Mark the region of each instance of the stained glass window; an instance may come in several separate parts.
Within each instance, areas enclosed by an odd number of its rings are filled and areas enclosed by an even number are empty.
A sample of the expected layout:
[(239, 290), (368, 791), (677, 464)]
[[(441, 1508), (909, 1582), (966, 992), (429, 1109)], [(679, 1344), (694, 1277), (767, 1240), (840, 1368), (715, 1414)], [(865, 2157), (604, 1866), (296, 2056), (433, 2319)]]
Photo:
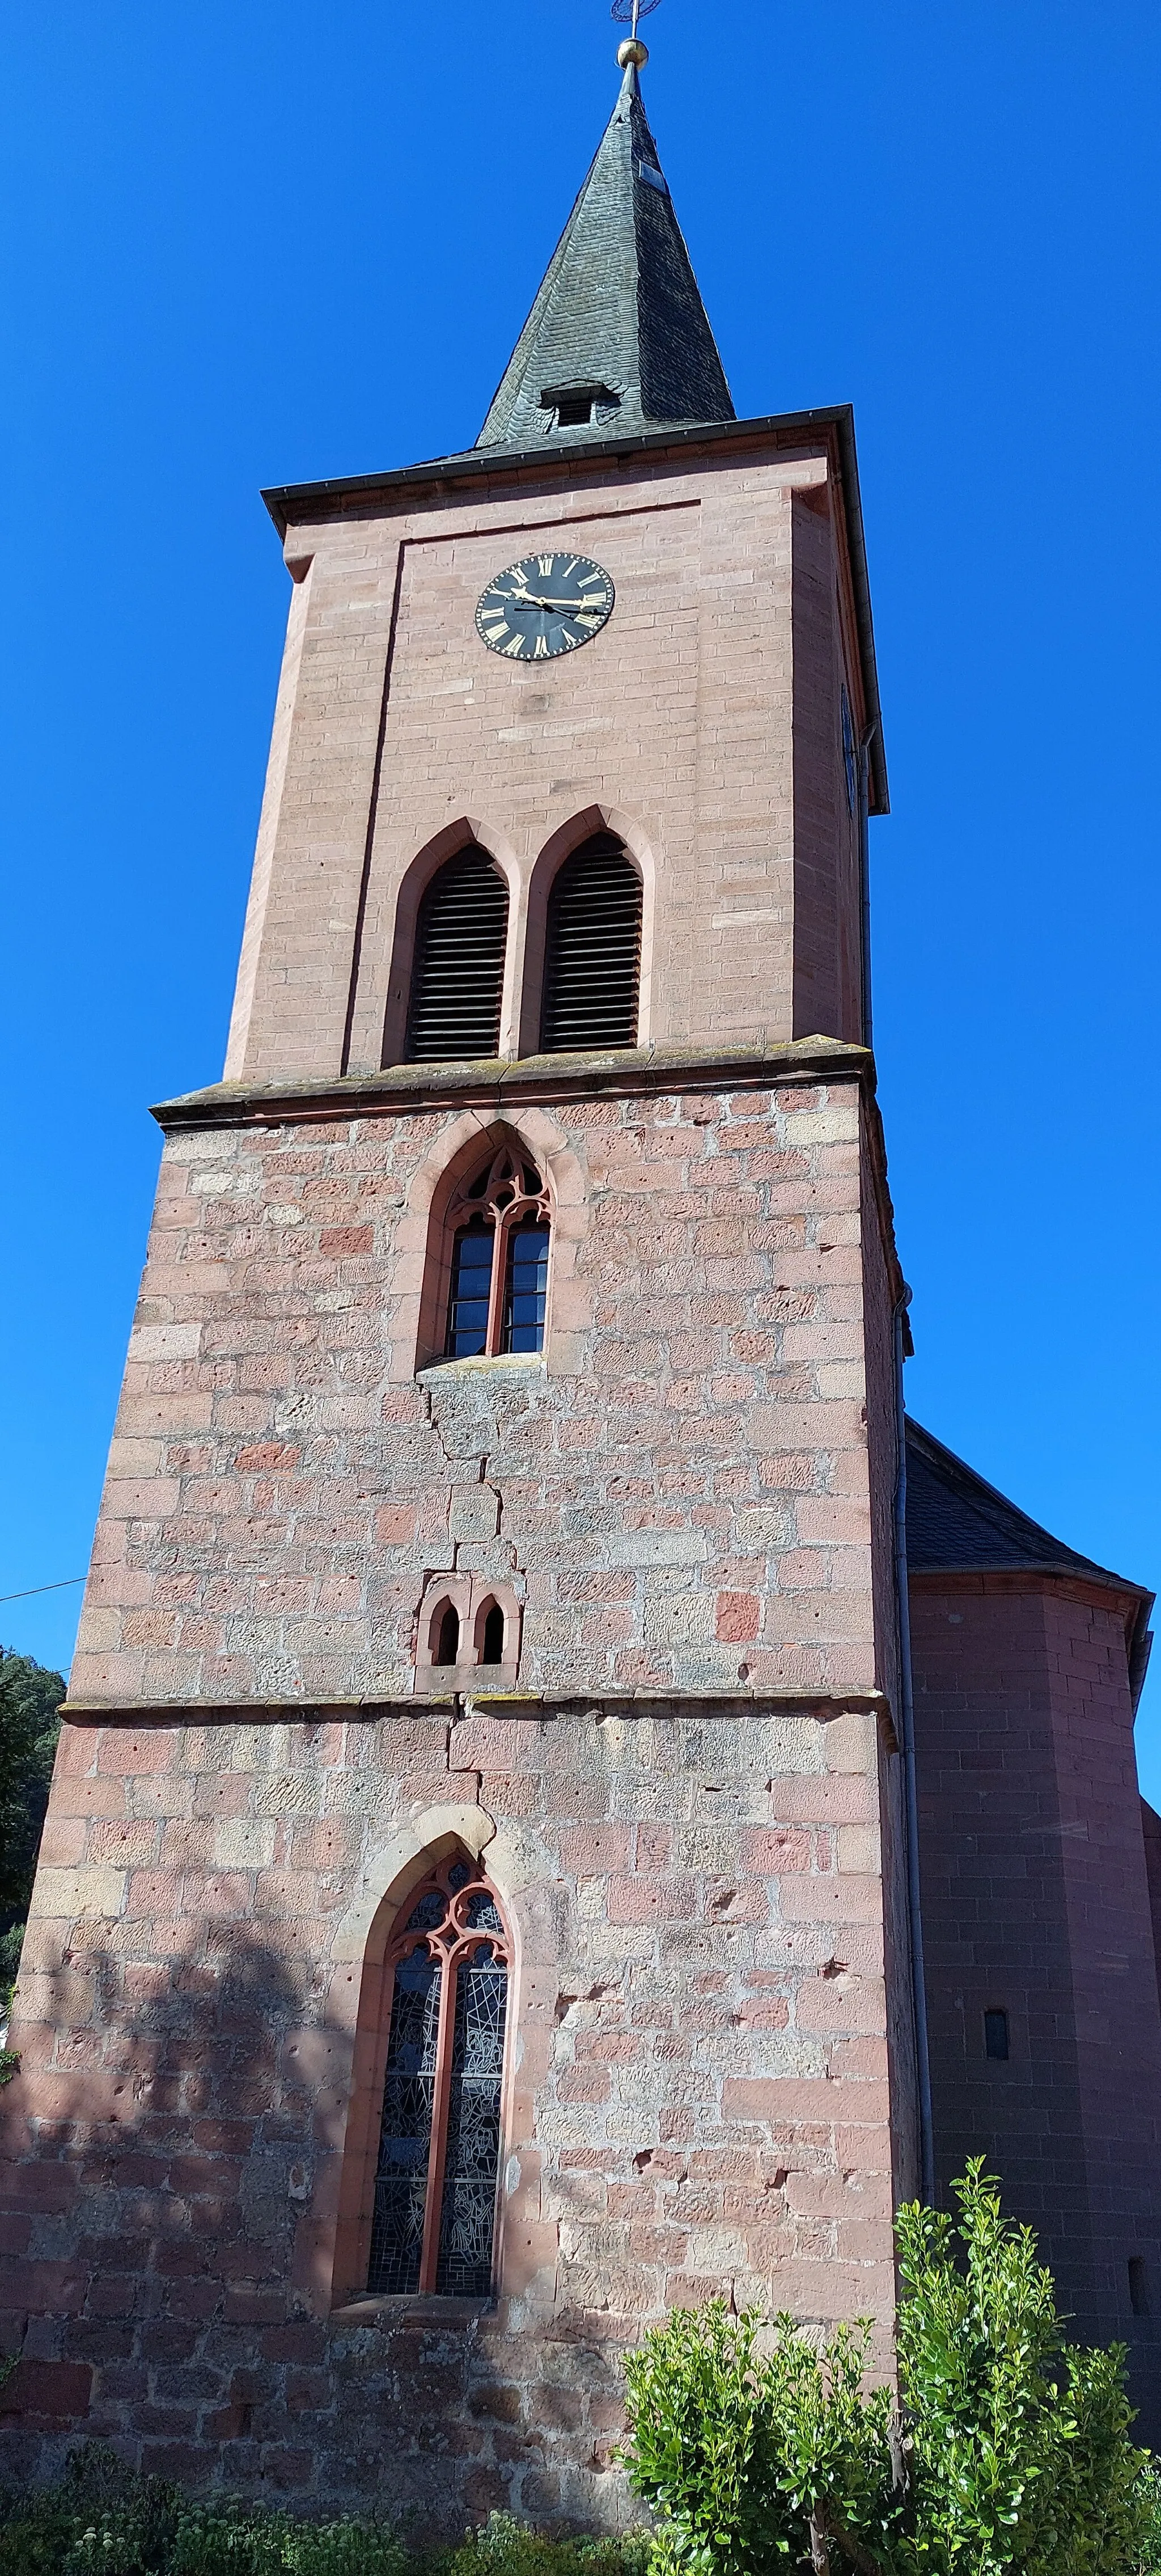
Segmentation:
[(508, 1351), (536, 1351), (542, 1347), (546, 1304), (549, 1243), (548, 1225), (524, 1222), (509, 1230), (508, 1255), (502, 1347)]
[(508, 1352), (536, 1352), (543, 1347), (547, 1301), (550, 1232), (548, 1195), (537, 1171), (502, 1148), (486, 1168), (458, 1190), (447, 1213), (451, 1239), (451, 1272), (444, 1338), (444, 1358), (463, 1359)]
[(486, 1350), (495, 1236), (493, 1228), (478, 1217), (457, 1231), (454, 1239), (452, 1281), (448, 1320), (447, 1355), (458, 1358), (482, 1355)]
[(444, 1864), (414, 1896), (392, 1958), (394, 1972), (368, 2282), (371, 2291), (487, 2297), (492, 2281), (510, 1954), (500, 1905), (480, 1866), (458, 1858)]

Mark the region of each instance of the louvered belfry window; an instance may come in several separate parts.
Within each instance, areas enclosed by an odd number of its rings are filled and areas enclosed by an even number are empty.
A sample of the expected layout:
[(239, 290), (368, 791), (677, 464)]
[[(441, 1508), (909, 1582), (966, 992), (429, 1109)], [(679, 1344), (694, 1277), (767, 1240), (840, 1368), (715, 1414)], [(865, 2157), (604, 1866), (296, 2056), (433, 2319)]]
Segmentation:
[(492, 2286), (510, 1947), (496, 1892), (478, 1864), (458, 1855), (435, 1870), (406, 1904), (404, 1927), (389, 1955), (394, 1974), (368, 2284), (371, 2292), (487, 2297)]
[(488, 853), (472, 844), (444, 864), (425, 891), (418, 916), (406, 1046), (407, 1061), (438, 1061), (497, 1056), (509, 901), (506, 882)]
[(541, 1044), (545, 1051), (627, 1047), (637, 1043), (642, 907), (642, 883), (620, 840), (602, 832), (587, 840), (559, 869), (549, 896)]

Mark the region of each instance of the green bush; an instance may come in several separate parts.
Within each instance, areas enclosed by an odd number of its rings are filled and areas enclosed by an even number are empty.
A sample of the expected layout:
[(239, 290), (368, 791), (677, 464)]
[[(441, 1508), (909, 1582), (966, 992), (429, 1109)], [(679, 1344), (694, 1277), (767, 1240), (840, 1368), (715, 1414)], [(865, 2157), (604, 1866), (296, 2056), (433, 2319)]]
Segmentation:
[(287, 2514), (242, 2506), (223, 2507), (189, 2507), (180, 2520), (168, 2576), (288, 2576), (354, 2576), (406, 2576), (408, 2555), (393, 2532), (367, 2522), (347, 2519), (321, 2524), (300, 2523)]
[(864, 2398), (861, 2387), (869, 2329), (840, 2326), (821, 2353), (786, 2314), (776, 2318), (764, 2349), (756, 2310), (732, 2316), (719, 2299), (698, 2311), (676, 2311), (626, 2364), (631, 2442), (625, 2454), (632, 2486), (657, 2516), (656, 2562), (660, 2576), (757, 2576), (772, 2559), (806, 2564), (825, 2555), (827, 2533), (841, 2531), (849, 2554), (885, 2550), (900, 2520), (904, 2499), (896, 2485), (889, 2392), (880, 2388)]
[(1123, 2347), (1091, 2352), (1065, 2343), (1050, 2274), (1037, 2260), (1034, 2235), (1003, 2220), (996, 2184), (976, 2161), (956, 2188), (959, 2220), (913, 2205), (898, 2220), (901, 2291), (898, 2336), (901, 2420), (885, 2391), (861, 2388), (867, 2329), (839, 2328), (821, 2351), (785, 2316), (762, 2338), (757, 2314), (728, 2315), (722, 2302), (671, 2317), (627, 2363), (630, 2439), (625, 2455), (632, 2485), (658, 2518), (658, 2560), (663, 2576), (756, 2576), (773, 2558), (809, 2565), (820, 2576), (840, 2562), (866, 2576), (1120, 2576), (1161, 2570), (1161, 2488), (1150, 2460), (1130, 2442)]
[(614, 2540), (575, 2539), (553, 2540), (505, 2512), (493, 2512), (485, 2526), (466, 2535), (462, 2544), (439, 2560), (427, 2576), (646, 2576), (652, 2549), (651, 2536), (640, 2530)]
[(1125, 2349), (1085, 2350), (1065, 2343), (1051, 2275), (1037, 2259), (1034, 2235), (1003, 2220), (996, 2184), (976, 2161), (955, 2189), (959, 2220), (915, 2206), (902, 2211), (898, 2230), (902, 2294), (898, 2327), (901, 2388), (913, 2434), (915, 2507), (910, 2553), (915, 2566), (938, 2576), (993, 2576), (1016, 2567), (1032, 2576), (1107, 2576), (1131, 2566), (1143, 2546), (1146, 2457), (1128, 2440), (1132, 2414), (1124, 2390)]
[(72, 2455), (64, 2478), (53, 2492), (33, 2498), (0, 2497), (0, 2576), (645, 2576), (651, 2543), (643, 2532), (620, 2542), (581, 2540), (556, 2542), (501, 2513), (453, 2550), (429, 2560), (410, 2553), (396, 2532), (381, 2522), (356, 2518), (307, 2523), (284, 2510), (230, 2500), (195, 2504), (167, 2482), (137, 2477), (106, 2444), (88, 2443)]
[(1138, 2499), (1140, 2526), (1136, 2565), (1138, 2576), (1161, 2576), (1161, 2473), (1152, 2462), (1142, 2475)]

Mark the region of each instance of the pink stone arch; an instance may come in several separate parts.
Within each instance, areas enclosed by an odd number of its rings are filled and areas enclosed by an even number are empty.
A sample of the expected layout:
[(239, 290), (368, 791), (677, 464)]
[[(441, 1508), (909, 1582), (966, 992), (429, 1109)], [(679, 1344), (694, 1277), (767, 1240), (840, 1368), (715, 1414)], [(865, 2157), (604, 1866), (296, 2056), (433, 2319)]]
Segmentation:
[(459, 851), (474, 843), (489, 853), (506, 881), (509, 904), (499, 1046), (501, 1056), (513, 1053), (517, 943), (516, 932), (521, 906), (520, 868), (511, 844), (487, 823), (475, 817), (462, 816), (442, 828), (413, 858), (401, 881), (396, 901), (390, 976), (385, 1013), (381, 1059), (384, 1067), (403, 1061), (419, 908), (425, 891), (438, 870)]
[(652, 1029), (652, 966), (654, 935), (656, 868), (652, 847), (640, 824), (619, 809), (594, 803), (571, 817), (553, 833), (540, 852), (530, 875), (525, 912), (519, 1017), (519, 1054), (537, 1053), (539, 1046), (548, 903), (552, 883), (562, 863), (592, 835), (603, 830), (615, 834), (622, 842), (642, 881), (642, 930), (638, 1030), (638, 1044), (648, 1044)]
[(576, 1374), (581, 1364), (580, 1338), (591, 1319), (588, 1291), (578, 1272), (579, 1251), (588, 1227), (589, 1202), (584, 1170), (554, 1116), (532, 1104), (522, 1102), (498, 1117), (483, 1110), (467, 1110), (450, 1119), (416, 1170), (396, 1235), (395, 1289), (390, 1374), (392, 1383), (406, 1382), (439, 1355), (448, 1258), (444, 1220), (453, 1192), (471, 1165), (504, 1145), (534, 1161), (548, 1184), (552, 1205), (552, 1243), (544, 1356), (549, 1373)]

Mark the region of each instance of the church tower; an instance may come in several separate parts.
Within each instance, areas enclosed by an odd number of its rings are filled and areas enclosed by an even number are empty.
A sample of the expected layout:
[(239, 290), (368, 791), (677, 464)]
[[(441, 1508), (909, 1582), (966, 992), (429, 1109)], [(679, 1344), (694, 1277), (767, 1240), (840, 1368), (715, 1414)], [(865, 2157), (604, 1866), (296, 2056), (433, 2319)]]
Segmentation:
[(642, 101), (635, 39), (609, 125), (474, 448), (406, 469), (267, 493), (291, 578), (290, 618), (224, 1081), (157, 1110), (166, 1144), (20, 1984), (7, 2117), (9, 2348), (23, 2347), (15, 2445), (106, 2434), (151, 2468), (305, 2504), (414, 2506), (452, 2533), (493, 2506), (598, 2526), (621, 2517), (619, 2354), (672, 2305), (720, 2292), (822, 2321), (870, 2313), (890, 2362), (893, 2204), (920, 2175), (896, 1518), (902, 1297), (868, 1041), (865, 824), (887, 801), (853, 433), (846, 408), (737, 420)]

